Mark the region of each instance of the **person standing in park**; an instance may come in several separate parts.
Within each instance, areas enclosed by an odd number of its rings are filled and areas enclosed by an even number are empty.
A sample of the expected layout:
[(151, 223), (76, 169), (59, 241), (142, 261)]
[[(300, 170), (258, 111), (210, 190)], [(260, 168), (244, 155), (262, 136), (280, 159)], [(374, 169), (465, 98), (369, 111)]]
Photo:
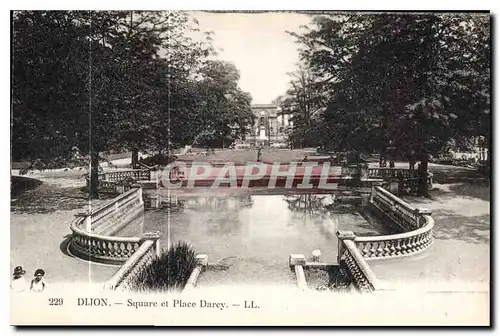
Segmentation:
[(409, 169), (411, 170), (415, 170), (415, 162), (416, 164), (415, 157), (415, 151), (413, 150), (412, 149), (409, 155)]
[(262, 148), (259, 144), (257, 155), (257, 162), (261, 162), (261, 158), (262, 154), (261, 152)]
[(42, 269), (37, 269), (34, 274), (34, 278), (31, 282), (30, 286), (30, 290), (33, 292), (40, 292), (44, 291), (45, 287), (45, 283), (43, 281), (43, 276), (45, 275), (45, 271)]
[(26, 271), (20, 266), (16, 266), (13, 273), (13, 277), (11, 285), (11, 289), (15, 292), (22, 292), (26, 290), (27, 288), (27, 283), (25, 278), (23, 277), (26, 273)]

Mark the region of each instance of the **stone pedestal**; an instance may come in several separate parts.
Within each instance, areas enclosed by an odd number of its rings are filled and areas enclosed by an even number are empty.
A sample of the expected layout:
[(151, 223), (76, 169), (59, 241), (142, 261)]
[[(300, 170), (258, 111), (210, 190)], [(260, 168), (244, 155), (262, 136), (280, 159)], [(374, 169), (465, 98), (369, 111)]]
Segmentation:
[(158, 195), (149, 195), (147, 198), (147, 202), (148, 208), (155, 209), (160, 207), (160, 196)]
[(400, 186), (401, 185), (399, 184), (403, 182), (395, 181), (391, 181), (389, 184), (389, 189), (388, 191), (394, 195), (399, 195)]
[(196, 258), (196, 264), (202, 266), (206, 267), (208, 264), (208, 255), (204, 254), (198, 254), (200, 255), (196, 255), (195, 260)]
[(338, 240), (338, 250), (337, 261), (340, 265), (341, 259), (345, 248), (344, 241), (345, 240), (355, 240), (356, 236), (355, 235), (352, 231), (348, 231), (340, 230), (336, 232), (336, 233)]
[(306, 264), (306, 259), (304, 255), (302, 254), (290, 254), (289, 259), (289, 264), (291, 267), (297, 265), (305, 266)]

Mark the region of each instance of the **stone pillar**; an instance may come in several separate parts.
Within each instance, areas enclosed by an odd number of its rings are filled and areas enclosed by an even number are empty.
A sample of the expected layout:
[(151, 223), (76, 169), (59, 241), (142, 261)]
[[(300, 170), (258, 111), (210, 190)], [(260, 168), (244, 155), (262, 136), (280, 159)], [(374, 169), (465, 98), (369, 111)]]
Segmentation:
[(399, 196), (400, 184), (400, 182), (398, 181), (394, 181), (394, 180), (389, 182), (389, 192), (395, 195)]
[(431, 216), (432, 213), (430, 209), (420, 208), (416, 208), (418, 209), (415, 209), (416, 216), (418, 227), (421, 228), (422, 226), (423, 215)]
[(142, 237), (145, 240), (149, 240), (151, 239), (155, 241), (155, 255), (158, 257), (160, 257), (161, 253), (161, 249), (160, 240), (161, 235), (159, 231), (156, 231), (152, 232), (148, 232), (143, 234)]
[(159, 208), (160, 204), (160, 196), (158, 195), (149, 195), (148, 198), (148, 204), (149, 208), (154, 209)]
[(345, 248), (344, 240), (349, 240), (353, 241), (356, 237), (354, 233), (351, 231), (346, 231), (340, 230), (336, 232), (336, 233), (338, 240), (338, 249), (337, 262), (340, 264), (343, 252), (344, 252)]
[(375, 187), (376, 186), (372, 186), (369, 200), (371, 204), (372, 201), (373, 203), (373, 201), (376, 196), (377, 191)]
[(206, 267), (208, 264), (208, 255), (206, 254), (200, 254), (195, 256), (196, 264), (201, 266)]
[(289, 259), (289, 266), (292, 267), (298, 265), (305, 266), (306, 264), (306, 259), (304, 255), (302, 254), (290, 254)]
[(362, 193), (361, 196), (361, 205), (364, 206), (368, 206), (370, 203), (371, 198), (372, 198), (371, 194), (369, 195), (365, 194), (367, 193)]

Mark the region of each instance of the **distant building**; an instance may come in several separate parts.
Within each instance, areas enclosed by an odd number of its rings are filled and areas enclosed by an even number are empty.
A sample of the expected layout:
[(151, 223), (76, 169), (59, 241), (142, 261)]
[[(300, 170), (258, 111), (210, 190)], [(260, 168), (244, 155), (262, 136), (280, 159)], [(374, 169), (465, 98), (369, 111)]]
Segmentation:
[(246, 138), (246, 142), (255, 145), (269, 145), (282, 143), (286, 143), (287, 139), (287, 135), (293, 125), (290, 114), (281, 114), (280, 108), (274, 104), (255, 104), (251, 106), (255, 117), (255, 123)]

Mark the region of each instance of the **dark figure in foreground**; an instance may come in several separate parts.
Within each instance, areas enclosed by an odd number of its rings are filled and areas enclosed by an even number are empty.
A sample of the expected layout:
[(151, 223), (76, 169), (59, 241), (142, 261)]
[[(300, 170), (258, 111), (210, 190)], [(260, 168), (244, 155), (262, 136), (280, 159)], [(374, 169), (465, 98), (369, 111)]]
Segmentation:
[(30, 286), (30, 290), (34, 292), (42, 292), (45, 288), (45, 284), (42, 279), (45, 274), (45, 271), (42, 269), (37, 269), (34, 274), (34, 278), (31, 282)]
[(26, 290), (27, 288), (27, 283), (24, 277), (23, 277), (26, 273), (26, 271), (20, 266), (18, 266), (14, 268), (13, 277), (11, 285), (11, 289), (15, 292), (22, 292)]
[(262, 154), (261, 151), (262, 149), (259, 145), (257, 155), (257, 162), (261, 162), (261, 158)]

